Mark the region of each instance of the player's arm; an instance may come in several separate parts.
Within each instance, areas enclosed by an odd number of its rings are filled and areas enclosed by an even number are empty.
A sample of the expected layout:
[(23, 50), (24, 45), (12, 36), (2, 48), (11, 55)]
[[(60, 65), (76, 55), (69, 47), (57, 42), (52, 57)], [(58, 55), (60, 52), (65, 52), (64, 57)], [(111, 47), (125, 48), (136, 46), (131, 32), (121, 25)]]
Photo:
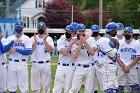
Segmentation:
[(136, 52), (136, 57), (128, 66), (129, 70), (131, 68), (139, 62), (140, 58), (140, 48), (139, 43), (135, 44), (137, 45), (136, 49), (137, 47)]
[(65, 56), (70, 52), (73, 45), (76, 41), (77, 40), (74, 40), (68, 44), (67, 47), (60, 51), (60, 55), (61, 54)]
[(47, 32), (46, 35), (43, 40), (45, 47), (50, 54), (53, 50), (53, 47), (47, 43), (49, 42), (46, 41), (46, 39), (48, 36)]
[(23, 55), (30, 55), (32, 51), (32, 49), (30, 48), (24, 49), (20, 49), (16, 48), (15, 51)]
[(25, 48), (23, 49), (15, 48), (15, 51), (23, 55), (30, 55), (32, 51), (32, 46), (31, 39), (30, 38), (26, 38)]
[(95, 53), (96, 49), (91, 47), (86, 41), (85, 44), (87, 50), (89, 54), (93, 56)]
[(74, 59), (76, 59), (78, 56), (81, 49), (81, 48), (80, 44), (76, 49), (75, 52), (74, 50), (72, 54)]
[(117, 39), (113, 38), (113, 39), (115, 43), (115, 49), (117, 49), (118, 51), (119, 47), (119, 41)]
[(117, 62), (122, 69), (125, 73), (129, 73), (129, 69), (128, 66), (125, 65), (121, 60), (119, 56), (117, 56)]
[(32, 47), (32, 53), (35, 49), (37, 44), (37, 40), (38, 40), (35, 32), (33, 37), (31, 37)]
[(128, 65), (129, 70), (131, 68), (139, 62), (140, 58), (140, 56), (138, 57), (137, 57), (131, 62), (132, 63)]
[(3, 53), (3, 45), (0, 39), (0, 50), (1, 52), (0, 53), (4, 54)]
[[(7, 44), (4, 45), (3, 49), (3, 53), (5, 53), (9, 51), (12, 47), (14, 43), (18, 42), (22, 42), (22, 40), (18, 38), (15, 39), (11, 41)], [(7, 39), (7, 41), (8, 41), (8, 40)]]
[(35, 49), (37, 44), (37, 41), (35, 41), (32, 45), (32, 53)]
[(121, 60), (119, 56), (117, 56), (117, 62), (121, 68), (125, 67), (125, 65)]
[(75, 60), (78, 56), (81, 50), (81, 42), (79, 41), (77, 41), (76, 46), (73, 51), (72, 54), (74, 59), (75, 57)]
[(50, 54), (53, 50), (53, 49), (48, 43), (45, 39), (44, 41), (45, 47)]
[(116, 59), (117, 49), (118, 48), (112, 48), (110, 45), (110, 40), (108, 38), (104, 38), (103, 43), (102, 41), (102, 46), (101, 47), (106, 51), (102, 51), (105, 52), (106, 55), (113, 59)]
[(4, 53), (8, 52), (11, 48), (14, 42), (14, 40), (11, 41), (11, 42), (6, 45), (4, 45), (2, 53), (3, 52)]

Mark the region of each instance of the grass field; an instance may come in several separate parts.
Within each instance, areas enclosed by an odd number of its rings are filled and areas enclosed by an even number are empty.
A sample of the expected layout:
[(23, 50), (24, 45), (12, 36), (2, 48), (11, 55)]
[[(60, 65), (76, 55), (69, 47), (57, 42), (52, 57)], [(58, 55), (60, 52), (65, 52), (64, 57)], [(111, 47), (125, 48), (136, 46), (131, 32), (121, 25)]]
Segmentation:
[[(58, 59), (59, 58), (55, 57), (51, 59), (51, 63), (52, 63), (51, 67), (52, 75), (52, 80), (51, 93), (52, 93), (52, 89), (54, 84), (55, 74), (55, 73), (57, 66)], [(30, 62), (28, 66), (29, 76), (29, 93), (33, 93), (31, 91), (31, 86), (30, 82), (31, 78), (31, 64)], [(81, 88), (80, 93), (84, 93), (84, 88)], [(21, 93), (19, 89), (18, 88), (17, 93)], [(41, 91), (40, 93), (42, 93), (42, 88)], [(99, 93), (101, 93), (100, 91)], [(30, 61), (30, 58), (29, 59)]]

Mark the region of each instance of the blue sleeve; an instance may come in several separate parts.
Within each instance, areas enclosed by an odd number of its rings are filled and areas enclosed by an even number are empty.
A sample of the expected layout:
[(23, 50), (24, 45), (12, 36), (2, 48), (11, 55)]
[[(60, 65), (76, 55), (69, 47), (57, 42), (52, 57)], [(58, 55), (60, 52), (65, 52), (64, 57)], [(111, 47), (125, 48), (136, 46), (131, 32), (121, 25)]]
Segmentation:
[(1, 40), (0, 43), (0, 54), (3, 54), (3, 46)]
[(11, 42), (3, 47), (3, 53), (5, 53), (9, 51), (12, 46), (14, 42), (15, 41), (11, 41)]
[(23, 49), (25, 50), (20, 49), (16, 49), (17, 52), (22, 54), (23, 55), (30, 55), (32, 50), (30, 49)]

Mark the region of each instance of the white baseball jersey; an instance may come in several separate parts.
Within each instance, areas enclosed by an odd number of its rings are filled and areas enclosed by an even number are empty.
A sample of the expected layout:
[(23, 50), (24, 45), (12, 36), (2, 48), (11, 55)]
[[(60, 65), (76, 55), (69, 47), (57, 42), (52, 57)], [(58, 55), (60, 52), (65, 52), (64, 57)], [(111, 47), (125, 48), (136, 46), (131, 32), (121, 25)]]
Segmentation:
[[(50, 57), (51, 59), (50, 54), (51, 53), (47, 52), (47, 48), (46, 50), (42, 37), (41, 39), (37, 34), (37, 43), (36, 47), (31, 56), (31, 61), (50, 61)], [(54, 48), (54, 44), (52, 39), (49, 35), (46, 39), (47, 43), (53, 48)], [(34, 37), (31, 37), (32, 45), (35, 41), (34, 40)]]
[[(23, 49), (31, 49), (32, 47), (31, 41), (29, 37), (23, 34), (23, 35), (18, 38), (23, 41), (21, 42), (19, 42), (13, 43), (12, 47), (14, 48)], [(20, 60), (23, 59), (27, 59), (28, 57), (28, 55), (23, 55), (20, 53), (16, 52), (9, 55), (11, 56), (8, 56), (12, 59)], [(7, 38), (7, 43), (5, 45), (11, 42), (11, 41), (16, 39), (17, 37), (14, 35), (11, 36)]]
[[(61, 35), (63, 36), (57, 41), (57, 48), (59, 52), (65, 48), (67, 47), (67, 45), (73, 40), (67, 41), (65, 35)], [(68, 56), (64, 56), (61, 54), (59, 54), (59, 63), (74, 63), (74, 58), (72, 56), (71, 51), (66, 55)]]
[(112, 62), (112, 61), (106, 54), (111, 52), (113, 49), (110, 45), (109, 43), (110, 41), (108, 38), (102, 37), (100, 39), (96, 41), (97, 47), (97, 51), (94, 57), (94, 58), (99, 59), (97, 60), (101, 63), (102, 62)]
[[(82, 65), (86, 64), (93, 63), (93, 56), (89, 54), (87, 50), (85, 45), (83, 44), (82, 43), (81, 49), (79, 53), (77, 59), (76, 57), (76, 62), (80, 64), (84, 64)], [(90, 37), (86, 40), (87, 42), (90, 46), (90, 47), (95, 48), (97, 47), (95, 41), (93, 37)], [(72, 51), (76, 50), (77, 47), (79, 47), (75, 44), (72, 48)]]
[[(6, 54), (5, 53), (2, 55), (0, 55), (0, 60), (1, 58), (0, 62), (4, 62), (6, 61)], [(4, 38), (2, 38), (1, 41), (3, 45), (8, 41)], [(0, 63), (0, 64), (1, 64), (2, 63)]]
[(134, 39), (129, 43), (131, 44), (127, 44), (125, 41), (125, 40), (121, 42), (121, 43), (118, 50), (118, 56), (120, 56), (120, 58), (125, 65), (128, 66), (130, 64), (131, 64), (132, 61), (138, 56), (140, 56), (140, 53), (139, 48), (140, 50), (139, 46), (140, 48), (139, 43), (137, 43)]
[[(28, 91), (28, 68), (27, 61), (28, 55), (24, 55), (15, 51), (14, 53), (10, 53), (10, 59), (12, 59), (12, 62), (11, 60), (8, 66), (7, 82), (7, 87), (10, 92), (13, 91), (11, 92), (15, 92), (17, 90), (17, 86), (19, 86), (20, 91), (23, 93), (29, 92)], [(21, 41), (22, 40), (21, 42), (17, 42), (13, 43), (12, 47), (14, 48), (21, 49), (32, 49), (31, 39), (27, 36), (23, 34), (22, 36), (18, 37)], [(10, 36), (7, 39), (8, 43), (18, 38), (14, 35)], [(19, 62), (14, 62), (14, 60), (19, 60)], [(23, 59), (27, 60), (24, 62), (22, 62)], [(7, 45), (6, 43), (5, 45)]]

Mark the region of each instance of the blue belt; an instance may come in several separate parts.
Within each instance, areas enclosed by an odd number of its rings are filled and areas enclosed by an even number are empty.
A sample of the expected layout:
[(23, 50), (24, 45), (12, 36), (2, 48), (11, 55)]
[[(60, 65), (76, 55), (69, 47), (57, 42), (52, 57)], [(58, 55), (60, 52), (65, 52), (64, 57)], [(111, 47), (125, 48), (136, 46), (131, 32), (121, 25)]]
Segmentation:
[(42, 64), (43, 63), (47, 63), (51, 61), (33, 61), (33, 63), (38, 63)]
[(91, 65), (89, 64), (90, 65), (85, 65), (79, 64), (77, 65), (85, 68), (87, 68), (94, 65), (94, 63), (91, 63)]
[[(16, 60), (10, 59), (10, 61), (19, 62), (21, 62), (19, 61), (21, 60), (18, 60), (14, 59)], [(22, 59), (21, 61), (25, 61), (26, 61), (26, 59)]]
[(70, 64), (62, 63), (58, 63), (58, 65), (67, 66), (74, 66), (74, 63)]

